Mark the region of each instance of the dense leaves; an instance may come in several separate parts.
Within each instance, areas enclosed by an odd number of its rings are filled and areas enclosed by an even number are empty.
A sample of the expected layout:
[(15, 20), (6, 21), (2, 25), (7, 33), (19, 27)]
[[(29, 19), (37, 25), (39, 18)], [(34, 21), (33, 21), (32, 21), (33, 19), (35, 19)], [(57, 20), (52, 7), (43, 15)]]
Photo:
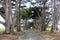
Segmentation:
[(1, 13), (4, 13), (5, 11), (3, 7), (1, 7), (0, 10)]

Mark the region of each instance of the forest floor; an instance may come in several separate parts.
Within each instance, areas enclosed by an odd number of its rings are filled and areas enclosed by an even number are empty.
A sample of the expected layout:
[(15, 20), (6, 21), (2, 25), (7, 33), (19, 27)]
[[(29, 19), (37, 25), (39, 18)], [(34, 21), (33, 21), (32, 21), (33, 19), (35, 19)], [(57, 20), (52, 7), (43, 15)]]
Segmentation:
[(39, 30), (35, 30), (36, 33), (40, 35), (43, 39), (44, 40), (60, 40), (60, 33), (52, 33), (48, 31), (40, 32)]
[[(26, 33), (25, 32), (22, 33), (22, 32), (17, 32), (16, 34), (13, 35), (13, 34), (2, 34), (0, 35), (0, 40), (21, 40), (22, 39), (22, 40), (25, 40), (26, 38), (29, 39), (29, 38), (33, 38), (34, 40), (37, 40), (35, 38), (37, 38), (40, 35), (40, 40), (41, 40), (42, 37), (42, 40), (60, 40), (60, 33), (50, 33), (49, 31), (40, 32), (39, 30), (34, 30), (33, 32), (32, 30), (29, 31), (28, 32), (26, 31)], [(35, 33), (35, 32), (37, 32)], [(35, 32), (34, 32), (35, 31)], [(23, 34), (24, 34), (24, 35)], [(23, 36), (22, 35), (23, 35)], [(22, 37), (22, 38), (21, 38)], [(34, 38), (33, 37), (34, 37)], [(38, 40), (39, 40), (39, 39)]]
[(29, 31), (26, 31), (22, 33), (21, 32), (14, 34), (1, 34), (0, 36), (0, 40), (42, 40), (42, 39), (37, 33), (32, 30), (27, 30)]
[(17, 32), (13, 34), (0, 34), (0, 40), (21, 40), (18, 38), (26, 32)]
[(0, 40), (18, 40), (18, 37), (20, 36), (14, 35), (12, 35), (8, 34), (10, 35), (2, 34), (4, 35), (0, 35)]

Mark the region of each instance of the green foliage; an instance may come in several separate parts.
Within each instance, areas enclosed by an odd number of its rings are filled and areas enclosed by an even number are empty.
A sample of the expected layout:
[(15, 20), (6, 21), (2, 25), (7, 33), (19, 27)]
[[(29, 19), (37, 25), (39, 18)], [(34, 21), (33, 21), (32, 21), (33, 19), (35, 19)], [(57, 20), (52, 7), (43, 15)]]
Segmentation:
[(29, 11), (29, 8), (24, 9), (24, 8), (20, 10), (20, 16), (21, 14), (23, 19), (27, 18), (29, 14), (28, 15)]
[(4, 13), (5, 11), (3, 7), (1, 7), (0, 10), (1, 13)]
[(17, 26), (15, 25), (13, 29), (15, 33), (16, 31), (17, 33)]
[(0, 33), (3, 33), (5, 30), (6, 29), (0, 29)]
[[(41, 9), (43, 8), (37, 7), (32, 7), (34, 8), (30, 8), (30, 12), (31, 10), (30, 14), (32, 15), (31, 18), (35, 19), (37, 17), (41, 16)], [(33, 10), (33, 14), (32, 12)]]
[(47, 27), (46, 29), (47, 31), (51, 31), (51, 27)]

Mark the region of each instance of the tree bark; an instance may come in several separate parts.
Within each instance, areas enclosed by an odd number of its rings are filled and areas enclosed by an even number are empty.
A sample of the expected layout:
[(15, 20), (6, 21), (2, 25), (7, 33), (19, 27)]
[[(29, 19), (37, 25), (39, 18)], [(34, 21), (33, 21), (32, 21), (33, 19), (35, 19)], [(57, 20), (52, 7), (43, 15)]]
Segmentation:
[(18, 33), (20, 30), (20, 22), (21, 18), (20, 13), (20, 6), (21, 0), (17, 0), (17, 5), (19, 4), (19, 6), (17, 6), (17, 29)]
[(5, 9), (6, 21), (5, 33), (10, 33), (10, 15), (11, 11), (10, 8), (11, 0), (7, 0), (3, 1), (5, 2)]
[(45, 9), (45, 5), (44, 3), (42, 10), (41, 22), (41, 31), (46, 31), (46, 14)]
[(53, 17), (53, 21), (52, 32), (57, 32), (58, 30), (58, 17), (56, 5), (56, 0), (54, 0), (54, 10)]

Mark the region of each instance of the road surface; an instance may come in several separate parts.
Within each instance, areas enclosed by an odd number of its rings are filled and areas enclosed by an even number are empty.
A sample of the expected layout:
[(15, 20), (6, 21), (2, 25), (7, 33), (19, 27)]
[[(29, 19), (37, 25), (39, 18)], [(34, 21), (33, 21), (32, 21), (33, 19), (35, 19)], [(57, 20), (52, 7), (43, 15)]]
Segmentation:
[(21, 36), (21, 40), (42, 40), (42, 38), (36, 33), (32, 30), (28, 30), (23, 36), (22, 38)]

